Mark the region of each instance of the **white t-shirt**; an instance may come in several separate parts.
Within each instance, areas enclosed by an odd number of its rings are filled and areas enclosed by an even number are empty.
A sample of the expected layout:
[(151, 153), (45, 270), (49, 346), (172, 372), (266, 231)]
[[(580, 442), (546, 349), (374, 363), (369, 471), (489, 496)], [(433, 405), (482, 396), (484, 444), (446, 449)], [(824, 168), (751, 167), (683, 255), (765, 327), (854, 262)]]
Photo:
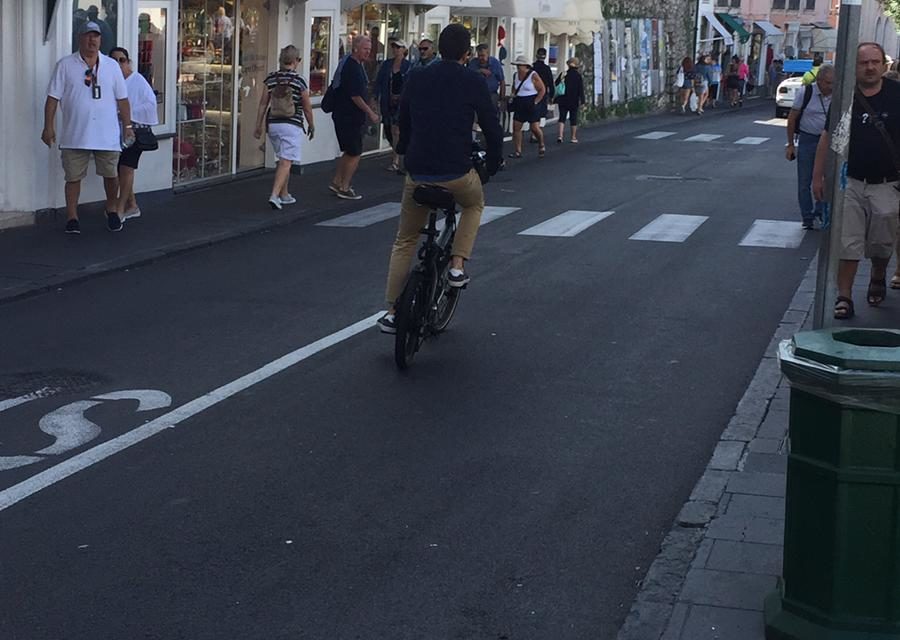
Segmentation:
[(94, 69), (100, 90), (100, 99), (94, 99), (92, 86), (85, 84), (86, 72), (89, 68), (78, 52), (58, 60), (48, 87), (47, 95), (59, 100), (62, 113), (62, 127), (58, 140), (60, 149), (84, 149), (106, 151), (121, 151), (117, 100), (128, 98), (125, 81), (118, 63), (106, 55), (98, 54), (98, 62)]
[(158, 125), (157, 98), (152, 88), (145, 78), (137, 72), (132, 72), (125, 80), (129, 100), (131, 108), (131, 118), (133, 123), (143, 125)]

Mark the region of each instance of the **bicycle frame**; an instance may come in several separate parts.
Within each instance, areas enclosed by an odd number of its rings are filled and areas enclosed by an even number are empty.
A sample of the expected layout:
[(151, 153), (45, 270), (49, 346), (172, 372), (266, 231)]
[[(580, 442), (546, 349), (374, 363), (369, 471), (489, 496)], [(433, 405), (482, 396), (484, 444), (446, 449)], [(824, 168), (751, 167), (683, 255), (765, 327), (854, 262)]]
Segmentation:
[(426, 300), (430, 301), (428, 317), (425, 318), (424, 328), (428, 334), (434, 334), (433, 327), (433, 318), (437, 303), (436, 295), (440, 276), (446, 268), (450, 260), (450, 246), (456, 230), (456, 209), (443, 210), (445, 217), (444, 229), (437, 231), (437, 218), (440, 210), (434, 209), (430, 211), (428, 225), (420, 232), (426, 236), (426, 240), (419, 249), (417, 255), (421, 263), (414, 268), (424, 274), (428, 288)]

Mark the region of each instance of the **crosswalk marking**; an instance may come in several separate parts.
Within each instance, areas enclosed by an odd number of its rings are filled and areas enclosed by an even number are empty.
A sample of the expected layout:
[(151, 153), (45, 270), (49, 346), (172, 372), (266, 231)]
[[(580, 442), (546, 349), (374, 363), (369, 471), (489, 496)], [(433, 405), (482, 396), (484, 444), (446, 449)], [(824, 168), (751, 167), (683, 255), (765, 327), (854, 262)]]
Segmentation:
[(800, 222), (765, 220), (756, 220), (739, 244), (741, 246), (783, 248), (797, 248), (801, 243), (805, 234)]
[[(481, 217), (480, 226), (482, 226), (521, 209), (519, 207), (485, 206)], [(444, 219), (440, 218), (437, 222), (437, 228), (439, 231), (444, 229)]]
[(787, 125), (787, 118), (774, 118), (767, 120), (757, 120), (753, 122), (756, 124), (773, 126), (786, 127)]
[(710, 142), (722, 137), (722, 134), (698, 134), (685, 139), (685, 141), (694, 142)]
[(663, 214), (631, 236), (630, 240), (669, 242), (683, 242), (701, 225), (707, 220), (708, 216), (673, 214)]
[(519, 235), (554, 237), (573, 237), (614, 213), (610, 211), (603, 211), (569, 210), (539, 224), (520, 232)]
[(746, 145), (758, 145), (763, 143), (771, 139), (767, 137), (745, 137), (735, 141), (735, 144)]
[(317, 223), (317, 226), (355, 228), (360, 228), (369, 226), (389, 219), (398, 216), (400, 212), (400, 203), (396, 202), (386, 202), (381, 204), (348, 214), (329, 220)]
[(642, 135), (636, 136), (636, 139), (657, 140), (672, 136), (676, 134), (676, 132), (662, 131), (654, 131)]

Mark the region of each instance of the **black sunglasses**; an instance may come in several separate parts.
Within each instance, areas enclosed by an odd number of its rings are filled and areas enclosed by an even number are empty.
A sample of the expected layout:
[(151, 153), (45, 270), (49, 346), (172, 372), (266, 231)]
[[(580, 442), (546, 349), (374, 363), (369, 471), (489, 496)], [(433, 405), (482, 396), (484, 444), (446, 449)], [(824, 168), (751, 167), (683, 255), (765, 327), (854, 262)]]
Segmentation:
[(92, 86), (94, 77), (93, 69), (88, 69), (85, 71), (84, 82), (85, 86), (89, 87)]
[(427, 46), (424, 47), (418, 47), (419, 51), (427, 51), (431, 48)]
[(112, 59), (121, 64), (123, 62), (125, 62), (129, 59), (125, 57), (113, 57)]

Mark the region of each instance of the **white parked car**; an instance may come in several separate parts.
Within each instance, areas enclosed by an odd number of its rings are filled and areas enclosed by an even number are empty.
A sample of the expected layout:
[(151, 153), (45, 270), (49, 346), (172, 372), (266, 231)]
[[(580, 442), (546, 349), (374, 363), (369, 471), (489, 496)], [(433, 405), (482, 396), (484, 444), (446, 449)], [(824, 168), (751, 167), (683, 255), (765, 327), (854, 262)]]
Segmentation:
[(803, 83), (802, 78), (804, 74), (812, 68), (812, 60), (788, 60), (784, 62), (783, 73), (787, 73), (788, 77), (781, 82), (778, 86), (775, 97), (775, 117), (787, 117), (798, 92), (803, 90)]

